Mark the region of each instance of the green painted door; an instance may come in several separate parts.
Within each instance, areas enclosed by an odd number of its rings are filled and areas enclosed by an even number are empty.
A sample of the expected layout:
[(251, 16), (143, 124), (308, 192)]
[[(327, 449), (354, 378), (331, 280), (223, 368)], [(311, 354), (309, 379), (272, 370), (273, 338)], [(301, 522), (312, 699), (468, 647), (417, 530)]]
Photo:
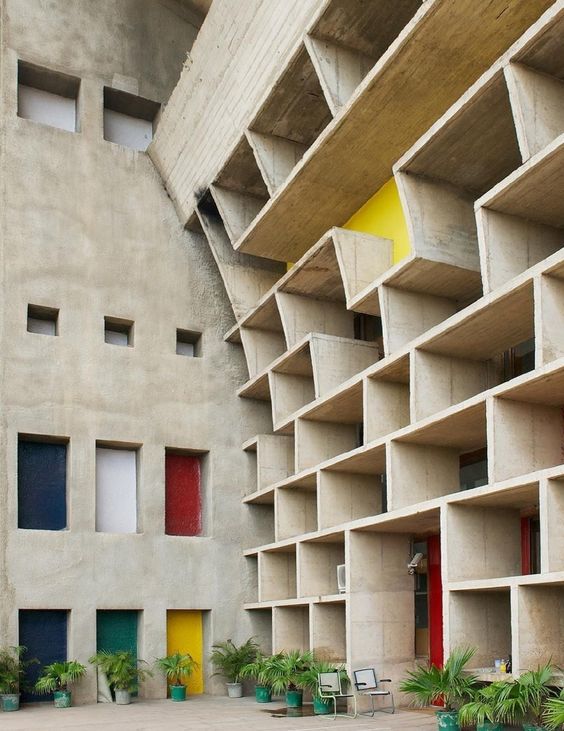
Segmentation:
[(137, 654), (138, 612), (134, 610), (99, 610), (97, 613), (97, 651), (106, 650), (110, 652), (115, 652), (124, 650), (132, 652), (136, 658)]
[(97, 651), (105, 650), (110, 652), (125, 651), (130, 651), (137, 659), (138, 612), (134, 610), (99, 610), (97, 613)]

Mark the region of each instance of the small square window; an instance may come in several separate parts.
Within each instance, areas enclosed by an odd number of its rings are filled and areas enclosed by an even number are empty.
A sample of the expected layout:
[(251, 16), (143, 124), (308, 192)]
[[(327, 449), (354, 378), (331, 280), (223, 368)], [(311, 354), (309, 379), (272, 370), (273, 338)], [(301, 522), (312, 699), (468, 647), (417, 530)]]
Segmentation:
[(177, 329), (176, 342), (176, 354), (191, 357), (201, 357), (201, 333), (197, 332), (180, 329)]
[(140, 151), (145, 151), (152, 140), (155, 120), (160, 109), (160, 104), (153, 101), (108, 87), (104, 87), (104, 139), (111, 142)]
[(58, 335), (58, 317), (59, 311), (58, 309), (29, 304), (27, 314), (27, 332), (54, 336)]
[(73, 132), (77, 131), (77, 102), (81, 79), (21, 61), (18, 61), (18, 116), (50, 126)]
[(128, 347), (133, 347), (133, 321), (118, 318), (108, 317), (104, 317), (104, 338), (106, 343)]

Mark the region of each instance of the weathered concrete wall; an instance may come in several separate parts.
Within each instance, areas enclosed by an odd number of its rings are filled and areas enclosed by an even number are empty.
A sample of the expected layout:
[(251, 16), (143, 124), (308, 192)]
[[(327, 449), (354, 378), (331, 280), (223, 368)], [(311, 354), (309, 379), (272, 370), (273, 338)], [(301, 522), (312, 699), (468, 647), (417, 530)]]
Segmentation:
[[(276, 77), (307, 23), (324, 0), (244, 0), (214, 0), (179, 82), (169, 102), (149, 153), (172, 195), (176, 196), (176, 203), (183, 221), (192, 212), (194, 201), (193, 192), (207, 187), (233, 149), (243, 129), (247, 126), (262, 96)], [(210, 60), (210, 47), (214, 53)]]
[[(242, 534), (245, 524), (241, 489), (252, 477), (240, 443), (266, 426), (267, 408), (235, 398), (235, 389), (247, 375), (242, 351), (221, 339), (232, 320), (231, 310), (206, 242), (184, 231), (148, 156), (102, 140), (102, 87), (123, 76), (145, 96), (164, 101), (175, 82), (195, 32), (183, 7), (171, 1), (99, 0), (95, 3), (60, 0), (6, 0), (2, 58), (2, 247), (0, 498), (0, 643), (16, 644), (18, 608), (69, 608), (69, 655), (84, 661), (96, 650), (96, 608), (141, 609), (140, 655), (150, 661), (166, 652), (166, 609), (213, 609), (206, 621), (205, 644), (230, 637), (244, 639), (254, 632), (241, 609), (245, 590), (240, 546), (254, 542)], [(17, 436), (19, 432), (70, 437), (67, 487), (69, 530), (59, 532), (17, 530)], [(139, 535), (95, 534), (95, 442), (99, 439), (140, 445), (138, 498)], [(16, 117), (17, 57), (82, 77), (80, 97), (81, 132), (73, 134)], [(204, 469), (205, 538), (184, 538), (164, 536), (164, 447), (209, 450)], [(26, 333), (28, 302), (60, 308), (58, 338)], [(104, 344), (103, 316), (127, 317), (136, 323), (133, 349)], [(186, 358), (175, 355), (176, 327), (202, 331), (202, 358)], [(95, 700), (94, 673), (76, 689), (78, 701)], [(149, 696), (164, 695), (164, 681), (158, 676), (145, 689)], [(222, 687), (216, 678), (207, 689)]]

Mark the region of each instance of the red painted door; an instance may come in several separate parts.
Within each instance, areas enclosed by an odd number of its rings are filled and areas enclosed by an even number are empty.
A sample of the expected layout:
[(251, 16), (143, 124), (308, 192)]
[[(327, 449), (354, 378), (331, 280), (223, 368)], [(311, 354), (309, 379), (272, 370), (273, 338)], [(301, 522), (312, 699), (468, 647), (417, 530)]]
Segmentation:
[(429, 658), (431, 663), (439, 667), (443, 665), (443, 600), (441, 566), (441, 556), (440, 535), (429, 536), (427, 543), (428, 565), (429, 622)]
[(200, 478), (200, 457), (171, 453), (167, 453), (165, 460), (165, 530), (167, 535), (196, 536), (201, 534), (202, 524), (201, 491)]

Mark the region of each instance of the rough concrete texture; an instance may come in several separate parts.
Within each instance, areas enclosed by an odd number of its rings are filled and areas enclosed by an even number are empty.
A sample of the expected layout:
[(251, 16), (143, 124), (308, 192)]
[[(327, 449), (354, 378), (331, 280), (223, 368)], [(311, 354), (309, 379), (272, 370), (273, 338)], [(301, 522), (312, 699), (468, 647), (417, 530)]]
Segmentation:
[[(274, 3), (263, 0), (214, 0), (174, 95), (163, 116), (164, 123), (150, 152), (180, 210), (189, 213), (193, 210), (193, 193), (206, 188), (235, 147), (241, 128), (248, 125), (252, 113), (263, 95), (273, 82), (309, 20), (322, 4), (322, 0), (286, 0), (282, 3)], [(214, 48), (214, 63), (210, 65), (209, 48)], [(189, 143), (179, 146), (179, 139)]]
[[(113, 83), (153, 99), (165, 100), (174, 85), (196, 31), (183, 4), (133, 0), (87, 2), (10, 0), (4, 3), (2, 63), (2, 324), (0, 394), (2, 404), (0, 505), (0, 644), (17, 644), (18, 608), (71, 609), (67, 654), (84, 662), (96, 649), (96, 609), (141, 609), (139, 655), (149, 660), (166, 653), (166, 609), (215, 609), (205, 620), (205, 653), (211, 642), (229, 637), (242, 640), (257, 631), (240, 609), (246, 589), (240, 547), (256, 540), (244, 535), (246, 506), (241, 504), (242, 488), (252, 477), (240, 444), (265, 426), (266, 408), (235, 398), (235, 388), (246, 376), (243, 354), (221, 339), (232, 320), (231, 310), (205, 241), (184, 231), (148, 156), (104, 141), (102, 130), (102, 88)], [(67, 493), (69, 528), (60, 532), (17, 530), (17, 434), (23, 433), (69, 438)], [(138, 491), (139, 532), (135, 535), (95, 533), (95, 440), (136, 445), (139, 450)], [(80, 77), (80, 133), (70, 133), (16, 117), (17, 57)], [(188, 538), (164, 536), (164, 447), (204, 451), (204, 537)], [(27, 303), (60, 308), (58, 337), (26, 333)], [(103, 343), (104, 315), (134, 320), (134, 348), (123, 348)], [(176, 328), (202, 331), (202, 358), (176, 356)], [(93, 673), (76, 691), (76, 702), (95, 700), (95, 681)], [(163, 697), (165, 682), (156, 676), (143, 691), (147, 696)], [(207, 684), (208, 691), (221, 685), (216, 678)]]
[(29, 706), (17, 713), (3, 715), (2, 727), (9, 730), (26, 731), (30, 729), (46, 729), (92, 731), (99, 729), (119, 729), (125, 731), (157, 731), (168, 729), (198, 731), (214, 731), (218, 729), (230, 729), (242, 731), (266, 731), (270, 729), (282, 729), (286, 731), (305, 731), (310, 728), (319, 731), (356, 731), (362, 729), (417, 731), (436, 728), (436, 719), (430, 713), (418, 711), (399, 711), (394, 715), (376, 714), (375, 718), (359, 717), (355, 720), (340, 718), (334, 721), (326, 717), (282, 718), (276, 713), (284, 704), (280, 701), (258, 706), (252, 698), (238, 699), (196, 697), (183, 704), (166, 701), (157, 701), (133, 703), (129, 706), (118, 706), (105, 704), (77, 707), (62, 711), (45, 704)]

